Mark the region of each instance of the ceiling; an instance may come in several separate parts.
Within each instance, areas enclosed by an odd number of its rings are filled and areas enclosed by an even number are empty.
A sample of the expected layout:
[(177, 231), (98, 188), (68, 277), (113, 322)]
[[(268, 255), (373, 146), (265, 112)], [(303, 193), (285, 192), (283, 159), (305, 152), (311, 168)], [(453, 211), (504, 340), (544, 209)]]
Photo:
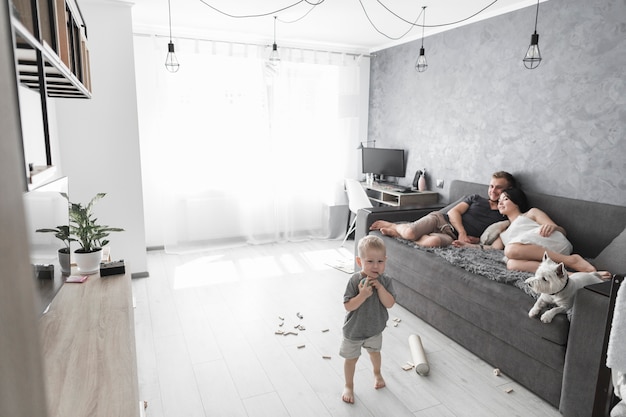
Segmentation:
[[(423, 24), (423, 16), (419, 16), (423, 6), (426, 6), (425, 36), (537, 4), (535, 0), (432, 0), (415, 1), (403, 0), (171, 0), (172, 36), (241, 42), (271, 44), (274, 36), (274, 23), (276, 23), (276, 41), (279, 46), (308, 47), (332, 51), (353, 52), (371, 52), (422, 38), (422, 28), (411, 23)], [(168, 35), (168, 0), (131, 0), (134, 5), (132, 9), (134, 32)], [(486, 8), (478, 15), (459, 24), (435, 27), (428, 27), (463, 20)], [(258, 17), (241, 18), (226, 16), (215, 9), (234, 16), (265, 15)]]

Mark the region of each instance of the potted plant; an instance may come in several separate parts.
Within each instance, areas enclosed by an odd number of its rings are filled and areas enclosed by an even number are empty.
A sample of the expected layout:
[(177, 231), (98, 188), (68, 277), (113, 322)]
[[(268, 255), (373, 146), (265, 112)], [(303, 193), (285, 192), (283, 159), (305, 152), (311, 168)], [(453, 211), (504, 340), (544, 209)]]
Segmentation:
[(47, 228), (37, 229), (36, 232), (49, 233), (54, 233), (56, 238), (60, 240), (64, 243), (65, 247), (58, 249), (58, 255), (59, 262), (61, 269), (62, 275), (68, 275), (71, 273), (70, 250), (70, 242), (73, 240), (70, 235), (70, 230), (69, 225), (62, 225), (55, 228)]
[(79, 248), (74, 251), (75, 260), (79, 273), (84, 274), (92, 274), (97, 272), (102, 258), (102, 247), (106, 245), (109, 241), (106, 239), (111, 232), (120, 232), (125, 230), (123, 229), (98, 224), (98, 219), (94, 217), (92, 210), (95, 203), (106, 195), (106, 193), (98, 193), (84, 206), (80, 203), (70, 203), (70, 223), (69, 228), (71, 240), (78, 242)]

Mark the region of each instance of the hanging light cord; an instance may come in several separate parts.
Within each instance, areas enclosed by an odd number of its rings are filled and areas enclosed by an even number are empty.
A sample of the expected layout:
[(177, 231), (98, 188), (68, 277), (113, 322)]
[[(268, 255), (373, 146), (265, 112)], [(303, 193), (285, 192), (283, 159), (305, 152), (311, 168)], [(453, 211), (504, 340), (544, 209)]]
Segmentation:
[[(294, 23), (304, 18), (317, 6), (321, 5), (326, 0), (311, 1), (313, 0), (300, 0), (276, 10), (256, 14), (240, 15), (231, 14), (223, 11), (212, 5), (206, 0), (199, 0), (204, 4), (215, 11), (228, 17), (235, 18), (251, 18), (262, 17), (270, 15), (274, 15), (303, 3), (314, 6), (301, 17), (291, 21), (285, 21), (281, 20), (282, 23)], [(426, 26), (432, 28), (449, 26), (461, 23), (473, 18), (486, 10), (495, 4), (500, 0), (494, 0), (481, 9), (467, 17), (455, 21), (432, 25)], [(407, 30), (404, 34), (398, 37), (392, 37), (377, 28), (367, 12), (362, 0), (358, 0), (371, 26), (380, 34), (392, 40), (398, 40), (407, 35), (411, 29)], [(414, 22), (409, 21), (403, 18), (386, 6), (381, 0), (376, 0), (379, 4), (395, 17), (412, 26), (419, 26), (426, 27), (417, 23), (421, 14), (417, 16)]]
[(170, 0), (168, 0), (168, 13), (169, 21), (169, 25), (170, 43), (172, 40), (172, 32), (171, 15), (171, 4)]
[(243, 15), (236, 15), (227, 13), (213, 6), (204, 0), (199, 0), (204, 4), (215, 11), (228, 17), (235, 18), (251, 18), (262, 17), (270, 15), (275, 15), (278, 13), (296, 6), (302, 3), (306, 3), (313, 6), (317, 6), (323, 3), (326, 0), (320, 0), (317, 2), (313, 2), (309, 0), (300, 0), (294, 3), (278, 9), (269, 12), (265, 12), (257, 14)]
[(536, 33), (538, 18), (539, 2), (539, 0), (537, 2), (536, 14), (536, 18), (535, 23), (534, 33)]
[(423, 15), (422, 35), (421, 46), (423, 48), (424, 35), (425, 25), (425, 12), (426, 6), (423, 6), (422, 9), (424, 17)]
[(397, 40), (401, 39), (409, 33), (417, 24), (416, 24), (420, 17), (422, 12), (419, 13), (414, 22), (406, 21), (405, 19), (401, 18), (381, 3), (383, 7), (395, 16), (398, 17), (405, 22), (409, 23), (411, 25), (407, 31), (401, 35), (397, 37), (393, 37), (388, 35), (379, 29), (370, 17), (364, 5), (363, 4), (362, 0), (359, 0), (362, 9), (371, 26), (380, 34), (392, 40)]

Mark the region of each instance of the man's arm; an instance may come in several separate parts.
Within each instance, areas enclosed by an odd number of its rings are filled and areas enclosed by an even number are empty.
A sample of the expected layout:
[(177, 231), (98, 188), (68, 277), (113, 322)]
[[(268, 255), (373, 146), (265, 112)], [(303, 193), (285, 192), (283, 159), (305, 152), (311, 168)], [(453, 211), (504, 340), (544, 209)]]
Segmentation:
[(458, 240), (462, 242), (471, 243), (477, 243), (476, 238), (472, 239), (472, 238), (468, 236), (462, 222), (462, 216), (469, 208), (469, 204), (465, 202), (460, 202), (450, 210), (447, 214), (451, 225), (454, 227), (458, 234)]

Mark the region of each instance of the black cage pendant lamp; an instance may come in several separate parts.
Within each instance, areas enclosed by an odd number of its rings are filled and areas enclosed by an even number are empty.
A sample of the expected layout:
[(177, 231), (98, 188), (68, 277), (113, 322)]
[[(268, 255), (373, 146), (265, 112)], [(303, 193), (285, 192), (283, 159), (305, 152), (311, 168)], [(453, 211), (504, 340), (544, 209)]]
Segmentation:
[(428, 67), (427, 61), (425, 55), (425, 50), (423, 44), (424, 37), (425, 19), (425, 12), (426, 6), (423, 6), (422, 9), (423, 16), (422, 35), (422, 41), (421, 45), (420, 52), (415, 65), (415, 69), (419, 72), (425, 72)]
[(278, 49), (276, 41), (276, 22), (277, 16), (274, 16), (274, 41), (272, 46), (272, 50), (268, 58), (269, 63), (277, 70), (280, 63), (280, 56), (278, 52)]
[(178, 71), (180, 66), (177, 59), (175, 52), (175, 47), (172, 38), (171, 11), (171, 7), (170, 0), (168, 0), (168, 8), (169, 24), (169, 28), (170, 40), (168, 44), (168, 52), (166, 58), (165, 67), (169, 72), (174, 73)]
[(537, 32), (537, 25), (539, 6), (539, 0), (537, 2), (536, 12), (535, 27), (534, 32), (531, 36), (531, 41), (529, 47), (525, 56), (523, 59), (524, 66), (528, 69), (533, 69), (539, 66), (542, 59), (540, 52), (538, 43), (539, 39), (539, 36)]

